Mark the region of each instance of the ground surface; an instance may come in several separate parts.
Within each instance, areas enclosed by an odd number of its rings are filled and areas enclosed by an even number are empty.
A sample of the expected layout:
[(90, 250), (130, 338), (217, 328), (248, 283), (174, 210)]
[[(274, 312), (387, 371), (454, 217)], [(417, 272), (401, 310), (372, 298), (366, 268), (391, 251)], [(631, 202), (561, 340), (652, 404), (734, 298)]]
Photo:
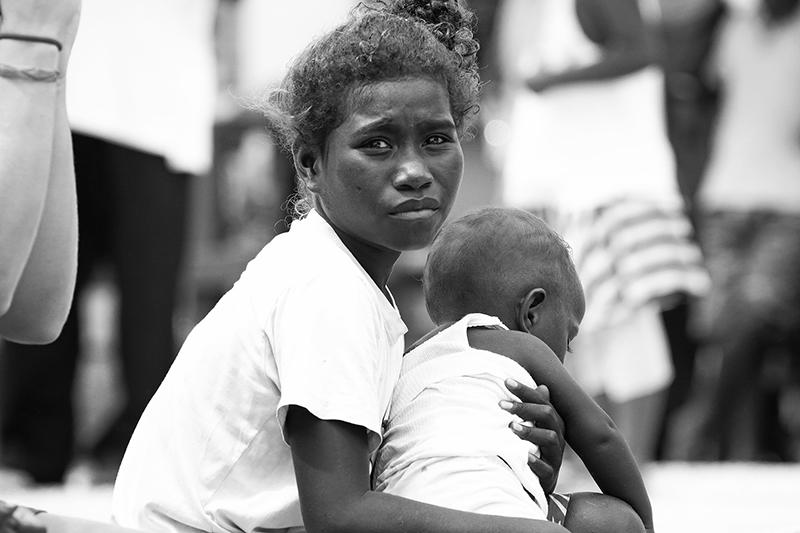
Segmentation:
[[(661, 463), (645, 468), (645, 477), (653, 504), (657, 533), (800, 533), (800, 465), (716, 464)], [(0, 498), (68, 515), (107, 520), (110, 512), (111, 485), (104, 485), (92, 487), (74, 483), (65, 487), (54, 487), (33, 489), (7, 488), (0, 487)], [(566, 481), (570, 489), (590, 488), (585, 481), (579, 478)]]

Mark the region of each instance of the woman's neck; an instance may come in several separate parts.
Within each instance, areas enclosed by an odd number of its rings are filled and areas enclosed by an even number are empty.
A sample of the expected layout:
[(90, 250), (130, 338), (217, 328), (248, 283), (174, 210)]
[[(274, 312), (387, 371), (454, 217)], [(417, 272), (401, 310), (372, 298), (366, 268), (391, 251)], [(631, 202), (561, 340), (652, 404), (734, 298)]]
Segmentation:
[(321, 213), (343, 243), (389, 301), (393, 303), (387, 288), (388, 281), (394, 266), (402, 253), (397, 251), (380, 249), (370, 244), (359, 240), (342, 231)]

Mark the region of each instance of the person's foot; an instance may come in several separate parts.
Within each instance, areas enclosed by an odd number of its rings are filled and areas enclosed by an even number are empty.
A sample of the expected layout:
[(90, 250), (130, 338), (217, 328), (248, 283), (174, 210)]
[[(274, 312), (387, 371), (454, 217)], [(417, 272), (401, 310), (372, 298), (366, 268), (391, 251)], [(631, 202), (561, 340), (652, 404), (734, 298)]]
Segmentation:
[(46, 528), (37, 516), (35, 511), (26, 507), (19, 506), (0, 501), (0, 533), (46, 533)]

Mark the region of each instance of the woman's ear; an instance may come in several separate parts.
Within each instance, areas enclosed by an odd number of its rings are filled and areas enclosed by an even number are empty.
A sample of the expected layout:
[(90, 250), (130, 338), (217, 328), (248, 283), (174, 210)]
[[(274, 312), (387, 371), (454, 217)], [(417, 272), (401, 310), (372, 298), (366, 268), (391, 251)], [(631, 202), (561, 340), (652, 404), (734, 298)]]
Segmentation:
[(303, 146), (295, 150), (293, 156), (296, 170), (299, 178), (304, 181), (309, 191), (314, 192), (318, 192), (319, 182), (318, 181), (321, 159), (317, 151), (307, 147)]
[(542, 310), (542, 305), (546, 298), (546, 291), (542, 288), (537, 287), (529, 291), (520, 301), (517, 311), (518, 330), (532, 333), (532, 329), (536, 326), (540, 318)]

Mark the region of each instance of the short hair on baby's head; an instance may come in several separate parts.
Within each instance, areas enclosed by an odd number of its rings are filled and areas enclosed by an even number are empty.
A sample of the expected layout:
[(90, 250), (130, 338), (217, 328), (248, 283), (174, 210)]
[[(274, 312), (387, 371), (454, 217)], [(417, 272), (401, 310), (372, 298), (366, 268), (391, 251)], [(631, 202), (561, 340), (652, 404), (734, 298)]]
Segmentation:
[(437, 324), (457, 320), (469, 313), (478, 312), (501, 317), (517, 304), (526, 293), (535, 286), (545, 288), (551, 296), (559, 298), (573, 298), (581, 288), (568, 244), (540, 218), (524, 210), (498, 207), (486, 207), (471, 212), (443, 226), (432, 243), (423, 272), (423, 287), (426, 306), (431, 319)]

